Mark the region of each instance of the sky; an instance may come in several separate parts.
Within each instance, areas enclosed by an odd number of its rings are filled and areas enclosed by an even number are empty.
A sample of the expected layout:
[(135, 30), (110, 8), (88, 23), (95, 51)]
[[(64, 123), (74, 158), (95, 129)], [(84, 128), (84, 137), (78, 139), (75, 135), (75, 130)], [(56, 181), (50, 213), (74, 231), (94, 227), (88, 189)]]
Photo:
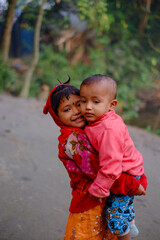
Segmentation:
[(0, 15), (2, 11), (2, 10), (7, 9), (7, 4), (6, 0), (0, 0)]
[(7, 4), (6, 0), (0, 0), (0, 5), (2, 6)]
[[(7, 3), (7, 1), (5, 0), (0, 0), (0, 5), (3, 6), (4, 4), (4, 7)], [(33, 0), (27, 0), (24, 2), (29, 2)]]
[[(0, 13), (4, 10), (6, 10), (8, 5), (6, 0), (0, 0)], [(33, 0), (27, 0), (23, 1), (21, 0), (21, 2), (23, 2), (28, 3), (32, 1)], [(18, 1), (17, 0), (17, 2), (18, 2)]]
[(6, 3), (6, 0), (0, 0), (0, 2), (1, 4)]

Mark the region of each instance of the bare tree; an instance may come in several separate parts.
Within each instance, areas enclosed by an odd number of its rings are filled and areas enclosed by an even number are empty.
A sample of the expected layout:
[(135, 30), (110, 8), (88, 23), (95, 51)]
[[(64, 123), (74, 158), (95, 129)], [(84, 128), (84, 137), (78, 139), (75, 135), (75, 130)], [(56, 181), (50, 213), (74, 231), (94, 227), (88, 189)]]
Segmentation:
[(139, 33), (142, 34), (144, 33), (144, 30), (146, 26), (148, 21), (148, 17), (150, 12), (151, 0), (146, 0), (142, 1), (143, 3), (143, 12), (141, 21), (139, 25)]
[(18, 0), (8, 0), (8, 9), (5, 22), (4, 27), (2, 41), (2, 45), (1, 47), (4, 61), (7, 61), (9, 56), (10, 43), (11, 39), (11, 34), (13, 23), (14, 13), (17, 1)]
[(20, 94), (21, 97), (26, 98), (28, 97), (30, 85), (34, 71), (39, 59), (39, 48), (40, 36), (40, 32), (43, 16), (44, 8), (44, 4), (45, 4), (47, 0), (42, 0), (42, 2), (39, 11), (38, 15), (35, 29), (34, 42), (34, 47), (33, 58), (26, 73), (24, 80), (24, 84), (22, 90)]

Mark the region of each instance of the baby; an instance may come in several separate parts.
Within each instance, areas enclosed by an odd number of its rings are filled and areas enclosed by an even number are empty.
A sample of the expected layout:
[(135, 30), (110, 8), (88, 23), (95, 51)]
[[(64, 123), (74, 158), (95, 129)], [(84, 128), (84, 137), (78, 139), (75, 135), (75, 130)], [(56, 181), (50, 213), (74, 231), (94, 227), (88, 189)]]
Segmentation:
[[(127, 195), (116, 195), (110, 194), (110, 190), (116, 179), (118, 179), (122, 172), (124, 172), (137, 178), (139, 178), (144, 174), (143, 157), (135, 147), (133, 142), (129, 134), (128, 130), (121, 117), (116, 114), (114, 110), (117, 104), (116, 93), (117, 95), (117, 83), (111, 78), (104, 75), (94, 75), (85, 79), (82, 83), (80, 88), (81, 106), (81, 111), (88, 123), (88, 124), (85, 128), (85, 132), (94, 148), (98, 151), (100, 168), (94, 181), (91, 185), (89, 189), (90, 194), (98, 198), (108, 197), (106, 212), (106, 219), (111, 232), (117, 235), (118, 239), (124, 239), (129, 240), (131, 239), (130, 230), (139, 232), (134, 223), (135, 213), (133, 205), (133, 196), (131, 197)], [(140, 195), (145, 195), (146, 193), (142, 185), (139, 187)]]

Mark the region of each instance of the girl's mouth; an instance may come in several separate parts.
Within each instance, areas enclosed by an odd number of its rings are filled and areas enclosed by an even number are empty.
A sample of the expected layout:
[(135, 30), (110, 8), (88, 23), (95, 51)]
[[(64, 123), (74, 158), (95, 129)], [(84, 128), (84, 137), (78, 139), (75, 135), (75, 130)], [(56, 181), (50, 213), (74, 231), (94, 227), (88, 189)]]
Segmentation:
[(84, 117), (82, 116), (79, 117), (75, 119), (71, 121), (73, 121), (78, 123), (84, 121)]

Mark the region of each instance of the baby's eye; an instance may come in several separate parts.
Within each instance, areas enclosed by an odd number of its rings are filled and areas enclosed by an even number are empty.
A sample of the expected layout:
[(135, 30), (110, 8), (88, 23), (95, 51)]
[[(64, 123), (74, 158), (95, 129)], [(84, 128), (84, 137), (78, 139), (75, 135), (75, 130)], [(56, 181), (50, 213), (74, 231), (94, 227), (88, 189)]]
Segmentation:
[(96, 103), (96, 104), (100, 102), (96, 100), (93, 102)]
[(80, 107), (80, 103), (78, 103), (77, 106)]
[(81, 103), (86, 103), (86, 101), (85, 100), (81, 100)]

